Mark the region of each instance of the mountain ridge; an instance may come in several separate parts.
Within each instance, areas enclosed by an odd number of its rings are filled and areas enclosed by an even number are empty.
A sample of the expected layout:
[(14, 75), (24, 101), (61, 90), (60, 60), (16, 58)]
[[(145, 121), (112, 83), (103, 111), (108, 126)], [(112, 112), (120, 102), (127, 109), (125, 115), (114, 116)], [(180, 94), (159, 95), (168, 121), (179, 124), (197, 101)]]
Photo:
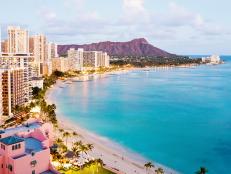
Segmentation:
[(95, 43), (79, 45), (78, 44), (58, 45), (58, 51), (59, 55), (61, 55), (66, 54), (68, 49), (72, 48), (79, 49), (77, 48), (82, 48), (87, 51), (102, 51), (106, 52), (111, 56), (142, 56), (161, 57), (172, 57), (175, 55), (156, 47), (151, 44), (144, 38), (138, 38), (130, 41), (124, 42), (117, 42), (107, 41)]

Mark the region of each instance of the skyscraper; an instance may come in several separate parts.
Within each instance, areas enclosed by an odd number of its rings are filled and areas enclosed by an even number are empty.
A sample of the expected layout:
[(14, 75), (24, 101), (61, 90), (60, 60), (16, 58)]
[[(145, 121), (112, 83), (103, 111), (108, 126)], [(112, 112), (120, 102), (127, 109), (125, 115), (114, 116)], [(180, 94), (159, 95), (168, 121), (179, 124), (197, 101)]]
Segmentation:
[(8, 29), (8, 51), (9, 53), (22, 54), (29, 53), (29, 40), (28, 31), (24, 29), (22, 29), (18, 26), (9, 26)]
[(92, 68), (105, 67), (109, 67), (110, 63), (109, 62), (110, 57), (109, 56), (106, 52), (98, 51), (84, 51), (83, 54), (83, 67), (86, 68)]
[[(4, 115), (3, 114), (3, 106), (2, 97), (3, 99), (2, 94), (3, 94), (2, 91), (3, 91), (2, 88), (2, 75), (4, 71), (1, 69), (0, 70), (0, 95), (1, 93), (0, 98), (0, 116)], [(0, 119), (0, 125), (1, 123), (1, 117)]]
[(2, 45), (1, 32), (1, 25), (0, 28), (0, 55), (2, 51), (2, 46), (1, 43)]
[(3, 53), (7, 53), (8, 51), (8, 40), (4, 40), (2, 41), (1, 42), (1, 52)]
[(2, 104), (2, 115), (4, 115), (8, 116), (12, 115), (16, 106), (23, 106), (25, 103), (25, 93), (26, 91), (22, 89), (24, 89), (24, 69), (22, 68), (6, 68), (0, 70), (2, 79), (1, 80), (1, 84), (2, 88), (1, 92), (2, 92), (1, 98)]
[(9, 54), (3, 53), (0, 57), (0, 67), (3, 68), (8, 68), (15, 69), (22, 68), (23, 70), (23, 88), (21, 88), (24, 94), (24, 101), (25, 103), (32, 99), (32, 89), (31, 85), (32, 81), (31, 72), (31, 62), (33, 62), (33, 57), (29, 56), (26, 54)]
[(57, 44), (50, 42), (47, 44), (47, 59), (44, 63), (44, 71), (43, 69), (44, 75), (50, 75), (52, 72), (52, 60), (53, 58), (57, 58), (58, 57), (57, 48)]
[(40, 76), (44, 74), (43, 71), (44, 66), (47, 61), (48, 56), (47, 49), (47, 40), (45, 36), (46, 35), (39, 34), (41, 35), (36, 35), (30, 38), (30, 53), (32, 53), (34, 57), (34, 65), (38, 72), (37, 74)]
[(69, 66), (70, 70), (82, 70), (83, 66), (83, 54), (84, 50), (79, 48), (78, 50), (73, 49), (75, 48), (71, 48), (68, 50), (68, 54)]
[(58, 57), (57, 48), (57, 44), (50, 42), (47, 44), (48, 52), (48, 57), (47, 58), (49, 61), (53, 58), (57, 58)]

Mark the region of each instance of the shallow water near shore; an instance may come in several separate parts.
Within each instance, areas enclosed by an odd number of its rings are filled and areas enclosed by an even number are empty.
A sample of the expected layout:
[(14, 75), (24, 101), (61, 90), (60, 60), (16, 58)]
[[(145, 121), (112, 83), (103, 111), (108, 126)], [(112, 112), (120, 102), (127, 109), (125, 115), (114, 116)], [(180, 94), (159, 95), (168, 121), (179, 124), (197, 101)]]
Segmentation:
[(63, 87), (55, 90), (52, 95), (53, 102), (57, 105), (58, 111), (61, 115), (65, 115), (70, 121), (98, 134), (109, 138), (133, 150), (150, 159), (187, 174), (194, 173), (200, 166), (204, 166), (208, 168), (210, 174), (225, 173), (231, 173), (231, 75), (231, 57), (222, 57), (227, 62), (223, 65), (211, 66), (201, 66), (193, 68), (178, 68), (167, 70), (133, 71), (124, 74), (116, 75), (108, 75), (107, 78), (101, 78), (96, 80), (83, 82), (74, 82)]

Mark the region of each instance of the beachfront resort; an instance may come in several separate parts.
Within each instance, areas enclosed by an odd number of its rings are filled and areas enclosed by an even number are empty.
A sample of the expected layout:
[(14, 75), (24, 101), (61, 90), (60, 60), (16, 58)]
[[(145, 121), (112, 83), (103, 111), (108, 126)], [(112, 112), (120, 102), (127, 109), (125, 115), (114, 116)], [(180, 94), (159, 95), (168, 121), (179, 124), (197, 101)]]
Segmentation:
[(52, 125), (48, 123), (42, 123), (40, 120), (30, 119), (20, 125), (2, 130), (1, 129), (0, 136), (0, 142), (1, 146), (0, 153), (0, 162), (1, 166), (0, 171), (1, 174), (10, 174), (8, 173), (17, 174), (30, 173), (35, 174), (39, 173), (40, 174), (59, 174), (53, 167), (51, 163), (50, 156), (50, 149), (53, 145), (53, 141)]
[[(104, 142), (100, 144), (98, 139), (87, 135), (85, 131), (75, 131), (75, 129), (68, 130), (65, 126), (62, 127), (56, 117), (55, 111), (56, 107), (54, 104), (45, 102), (46, 92), (56, 85), (56, 81), (62, 81), (68, 78), (80, 78), (84, 77), (88, 74), (100, 74), (111, 71), (120, 70), (120, 66), (110, 67), (110, 57), (106, 52), (91, 50), (69, 48), (66, 55), (58, 55), (57, 50), (57, 44), (48, 41), (45, 35), (41, 34), (30, 36), (29, 31), (18, 26), (9, 26), (7, 29), (7, 39), (1, 40), (0, 61), (0, 90), (1, 94), (0, 105), (0, 122), (1, 126), (0, 135), (0, 142), (1, 146), (0, 151), (0, 174), (32, 174), (71, 173), (77, 173), (81, 174), (88, 173), (96, 173), (109, 174), (116, 173), (120, 174), (131, 173), (141, 173), (146, 172), (165, 173), (161, 166), (154, 168), (154, 164), (143, 162), (139, 165), (130, 159), (125, 159), (119, 156), (117, 151), (112, 151), (103, 146)], [(124, 67), (130, 68), (130, 65)]]
[[(71, 173), (78, 173), (81, 168), (84, 174), (87, 172), (86, 165), (90, 166), (90, 171), (101, 171), (101, 173), (112, 173), (107, 170), (100, 167), (103, 163), (99, 160), (91, 159), (85, 159), (80, 163), (73, 159), (77, 159), (81, 148), (85, 151), (92, 149), (91, 145), (87, 147), (80, 143), (71, 151), (62, 142), (63, 137), (69, 137), (67, 132), (62, 133), (58, 138), (53, 133), (53, 127), (57, 125), (54, 109), (55, 105), (47, 105), (43, 97), (38, 97), (41, 93), (45, 91), (48, 86), (43, 83), (50, 82), (47, 78), (44, 81), (44, 77), (48, 77), (55, 71), (60, 72), (73, 71), (81, 71), (100, 68), (98, 67), (109, 67), (109, 56), (103, 52), (78, 50), (70, 49), (67, 56), (63, 57), (59, 57), (57, 53), (57, 44), (48, 42), (46, 36), (41, 34), (30, 36), (28, 30), (17, 26), (9, 26), (7, 30), (7, 39), (1, 40), (0, 51), (0, 90), (1, 94), (0, 98), (0, 124), (2, 128), (0, 131), (0, 142), (1, 146), (0, 151), (0, 174), (32, 174)], [(45, 89), (40, 93), (36, 90)], [(64, 157), (71, 153), (71, 157)], [(72, 164), (68, 161), (72, 158)]]
[[(40, 34), (30, 36), (28, 30), (18, 26), (9, 26), (7, 29), (7, 39), (1, 40), (0, 61), (0, 91), (2, 95), (0, 97), (0, 141), (1, 145), (0, 154), (0, 174), (31, 174), (70, 173), (83, 174), (88, 173), (115, 174), (140, 174), (149, 173), (164, 174), (177, 173), (176, 171), (160, 164), (151, 162), (147, 162), (148, 160), (138, 155), (139, 160), (136, 160), (137, 156), (131, 153), (125, 154), (126, 150), (113, 142), (105, 140), (101, 137), (81, 128), (76, 125), (70, 124), (65, 120), (61, 120), (56, 117), (56, 107), (53, 103), (52, 95), (54, 95), (56, 89), (61, 89), (75, 82), (81, 82), (86, 81), (110, 74), (113, 75), (122, 73), (135, 67), (142, 68), (146, 68), (147, 73), (152, 66), (158, 69), (166, 69), (176, 67), (189, 67), (204, 64), (217, 64), (221, 62), (219, 56), (212, 56), (211, 58), (195, 59), (190, 59), (186, 57), (165, 58), (162, 62), (159, 57), (154, 58), (146, 57), (147, 62), (142, 58), (134, 58), (126, 57), (119, 59), (115, 57), (112, 59), (113, 65), (110, 64), (110, 57), (106, 51), (85, 50), (84, 48), (69, 48), (65, 54), (59, 55), (57, 44), (48, 41), (46, 35)], [(207, 170), (202, 167), (202, 171)]]

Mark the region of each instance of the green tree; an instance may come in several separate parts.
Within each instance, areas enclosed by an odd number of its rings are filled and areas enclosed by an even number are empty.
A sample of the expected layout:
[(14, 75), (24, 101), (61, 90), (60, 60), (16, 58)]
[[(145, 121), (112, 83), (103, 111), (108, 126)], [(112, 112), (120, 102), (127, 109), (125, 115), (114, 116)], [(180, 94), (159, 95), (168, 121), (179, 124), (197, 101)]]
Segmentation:
[(32, 94), (34, 99), (38, 99), (39, 97), (39, 95), (42, 90), (41, 88), (37, 87), (33, 87), (32, 90)]
[(64, 132), (63, 134), (63, 138), (67, 139), (66, 140), (66, 145), (67, 147), (68, 138), (72, 135), (68, 132)]
[(144, 166), (146, 170), (147, 174), (148, 174), (151, 168), (154, 168), (154, 165), (150, 162), (146, 162), (148, 163), (144, 164)]
[(156, 174), (164, 174), (164, 170), (163, 169), (159, 167), (156, 171), (155, 169)]
[(86, 144), (86, 149), (87, 147), (88, 151), (92, 151), (93, 147), (94, 148), (93, 144)]
[(208, 170), (204, 167), (200, 167), (200, 169), (195, 173), (198, 174), (204, 174), (208, 173)]

